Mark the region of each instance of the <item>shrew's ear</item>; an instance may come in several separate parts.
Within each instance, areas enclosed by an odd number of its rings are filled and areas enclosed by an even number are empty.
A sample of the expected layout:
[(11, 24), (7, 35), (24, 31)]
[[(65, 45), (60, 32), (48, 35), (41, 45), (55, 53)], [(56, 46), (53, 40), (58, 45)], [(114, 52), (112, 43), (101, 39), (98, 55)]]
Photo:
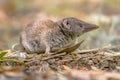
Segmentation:
[(68, 21), (69, 20), (63, 20), (63, 25), (66, 29), (71, 30), (71, 27)]

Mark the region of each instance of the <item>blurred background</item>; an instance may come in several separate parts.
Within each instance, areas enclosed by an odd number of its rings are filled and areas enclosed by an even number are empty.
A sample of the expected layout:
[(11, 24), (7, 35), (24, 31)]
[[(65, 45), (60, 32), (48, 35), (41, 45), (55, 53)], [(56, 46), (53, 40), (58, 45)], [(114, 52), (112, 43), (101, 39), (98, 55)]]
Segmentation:
[(101, 27), (97, 30), (91, 32), (80, 37), (78, 40), (85, 40), (85, 42), (81, 45), (81, 49), (86, 49), (100, 47), (108, 45), (118, 45), (120, 44), (120, 40), (119, 36), (120, 32), (120, 0), (0, 0), (0, 51), (3, 50), (11, 48), (11, 46), (19, 41), (19, 35), (22, 29), (30, 22), (34, 19), (36, 18), (47, 17), (53, 20), (54, 21), (67, 17), (75, 17), (84, 21), (96, 24), (100, 26)]

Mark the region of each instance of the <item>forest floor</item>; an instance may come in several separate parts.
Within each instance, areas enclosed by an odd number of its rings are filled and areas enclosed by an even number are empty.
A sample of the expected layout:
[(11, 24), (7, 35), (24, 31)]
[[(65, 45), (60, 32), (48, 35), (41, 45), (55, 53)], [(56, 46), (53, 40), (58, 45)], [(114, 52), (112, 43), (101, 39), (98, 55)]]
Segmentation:
[[(5, 56), (4, 54), (6, 51), (0, 53), (2, 54), (0, 60), (0, 76), (1, 80), (41, 80), (120, 80), (120, 55), (119, 50), (120, 52), (120, 46), (104, 46), (106, 47), (96, 49), (86, 50), (79, 51), (67, 52), (69, 48), (63, 49), (51, 54), (34, 54), (20, 55), (24, 53), (22, 52), (16, 52), (17, 55), (8, 55), (13, 51), (8, 50), (7, 54)], [(73, 48), (75, 47), (74, 45)]]

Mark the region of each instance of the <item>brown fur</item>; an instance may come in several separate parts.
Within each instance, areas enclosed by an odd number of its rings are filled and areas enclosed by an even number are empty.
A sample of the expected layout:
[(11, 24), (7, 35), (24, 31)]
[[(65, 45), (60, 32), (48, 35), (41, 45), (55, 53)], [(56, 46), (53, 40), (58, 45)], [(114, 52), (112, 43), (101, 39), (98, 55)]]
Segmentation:
[(53, 20), (45, 19), (41, 20), (37, 20), (29, 24), (28, 25), (23, 31), (21, 34), (20, 41), (21, 45), (26, 52), (31, 53), (39, 53), (43, 52), (48, 53), (58, 50), (63, 47), (65, 47), (73, 44), (75, 39), (79, 36), (83, 34), (84, 32), (85, 34), (85, 29), (90, 29), (86, 31), (86, 32), (97, 28), (98, 26), (91, 24), (85, 22), (72, 17), (70, 18), (65, 18), (59, 21), (55, 22), (51, 21)]

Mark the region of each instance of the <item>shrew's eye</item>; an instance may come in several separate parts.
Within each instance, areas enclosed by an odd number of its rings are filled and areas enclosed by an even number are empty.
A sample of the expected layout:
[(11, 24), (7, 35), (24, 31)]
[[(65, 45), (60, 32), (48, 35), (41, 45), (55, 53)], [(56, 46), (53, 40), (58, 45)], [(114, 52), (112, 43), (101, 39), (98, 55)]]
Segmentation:
[(65, 24), (68, 25), (69, 25), (68, 20), (64, 20)]
[(66, 24), (69, 25), (68, 21), (67, 20)]

